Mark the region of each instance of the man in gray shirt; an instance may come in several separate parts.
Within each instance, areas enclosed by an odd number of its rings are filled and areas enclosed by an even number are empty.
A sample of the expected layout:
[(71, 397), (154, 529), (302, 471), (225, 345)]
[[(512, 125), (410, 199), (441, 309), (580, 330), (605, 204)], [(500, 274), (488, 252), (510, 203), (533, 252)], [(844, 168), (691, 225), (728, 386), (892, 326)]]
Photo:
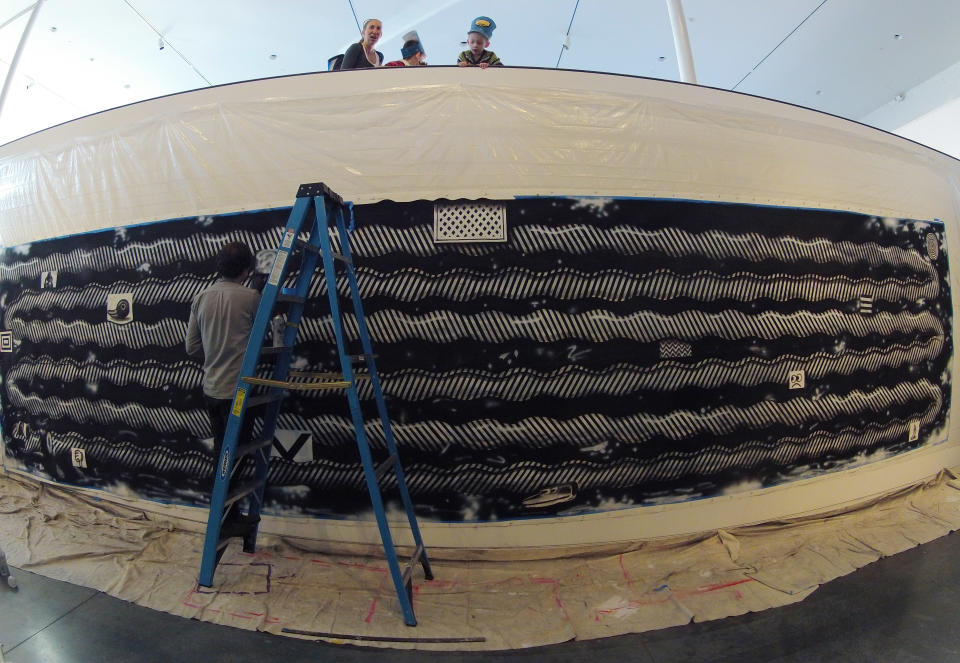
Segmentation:
[[(252, 272), (255, 262), (250, 249), (243, 243), (234, 242), (224, 245), (217, 257), (217, 266), (221, 278), (193, 298), (185, 340), (187, 353), (191, 355), (203, 354), (203, 392), (211, 420), (215, 444), (214, 451), (215, 463), (219, 461), (225, 431), (245, 352), (260, 299), (260, 293), (241, 284)], [(248, 417), (241, 438), (250, 431)]]

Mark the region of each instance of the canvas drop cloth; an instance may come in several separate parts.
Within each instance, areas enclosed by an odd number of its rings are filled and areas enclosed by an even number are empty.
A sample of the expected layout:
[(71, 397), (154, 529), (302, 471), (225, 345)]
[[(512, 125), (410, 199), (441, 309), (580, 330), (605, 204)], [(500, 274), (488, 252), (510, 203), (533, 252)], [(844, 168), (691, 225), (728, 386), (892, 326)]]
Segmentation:
[[(242, 554), (238, 540), (231, 543), (218, 568), (213, 589), (196, 585), (203, 535), (153, 514), (14, 475), (0, 475), (0, 543), (14, 566), (60, 580), (90, 587), (139, 605), (203, 621), (287, 635), (293, 630), (325, 635), (292, 635), (374, 646), (430, 649), (483, 650), (530, 647), (577, 639), (591, 639), (721, 618), (798, 602), (827, 582), (876, 560), (926, 542), (960, 528), (960, 481), (946, 470), (931, 481), (848, 509), (820, 516), (680, 538), (637, 543), (630, 549), (579, 549), (570, 557), (519, 560), (485, 559), (481, 551), (470, 561), (430, 548), (435, 579), (429, 582), (416, 573), (414, 602), (419, 624), (414, 630), (404, 625), (383, 557), (322, 553), (323, 543), (261, 535), (257, 554)], [(441, 642), (409, 642), (390, 638), (436, 640)]]

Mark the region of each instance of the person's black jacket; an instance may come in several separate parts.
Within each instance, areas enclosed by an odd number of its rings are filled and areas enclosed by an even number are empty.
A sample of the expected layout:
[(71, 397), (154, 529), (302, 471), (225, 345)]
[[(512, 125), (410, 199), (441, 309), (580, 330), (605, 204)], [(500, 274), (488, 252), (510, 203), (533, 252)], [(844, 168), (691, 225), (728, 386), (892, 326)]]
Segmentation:
[[(344, 70), (362, 68), (373, 68), (365, 54), (361, 42), (351, 44), (346, 51), (340, 64), (339, 69)], [(379, 65), (383, 63), (384, 57), (381, 52), (375, 50), (379, 59)]]

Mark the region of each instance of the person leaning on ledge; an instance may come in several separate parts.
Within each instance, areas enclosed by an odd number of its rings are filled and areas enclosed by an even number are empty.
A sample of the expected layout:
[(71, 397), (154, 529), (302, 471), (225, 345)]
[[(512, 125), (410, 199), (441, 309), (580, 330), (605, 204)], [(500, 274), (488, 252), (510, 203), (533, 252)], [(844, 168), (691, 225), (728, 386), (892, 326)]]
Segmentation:
[(374, 49), (376, 42), (380, 39), (382, 32), (382, 23), (379, 19), (371, 18), (364, 22), (360, 41), (350, 45), (346, 51), (340, 64), (339, 70), (345, 70), (378, 67), (382, 65), (384, 57), (382, 53)]
[(418, 35), (416, 31), (412, 31), (404, 35), (404, 43), (401, 51), (402, 59), (386, 63), (384, 66), (391, 67), (414, 66), (419, 66), (426, 65), (426, 55)]

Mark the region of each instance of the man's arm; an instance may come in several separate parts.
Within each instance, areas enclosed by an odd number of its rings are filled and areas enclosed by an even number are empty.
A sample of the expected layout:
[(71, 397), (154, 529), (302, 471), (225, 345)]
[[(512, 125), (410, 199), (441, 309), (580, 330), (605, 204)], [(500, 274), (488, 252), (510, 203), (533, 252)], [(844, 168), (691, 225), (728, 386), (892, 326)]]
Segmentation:
[(198, 319), (196, 313), (197, 303), (196, 300), (191, 304), (191, 309), (185, 339), (185, 347), (188, 355), (201, 355), (203, 351)]

